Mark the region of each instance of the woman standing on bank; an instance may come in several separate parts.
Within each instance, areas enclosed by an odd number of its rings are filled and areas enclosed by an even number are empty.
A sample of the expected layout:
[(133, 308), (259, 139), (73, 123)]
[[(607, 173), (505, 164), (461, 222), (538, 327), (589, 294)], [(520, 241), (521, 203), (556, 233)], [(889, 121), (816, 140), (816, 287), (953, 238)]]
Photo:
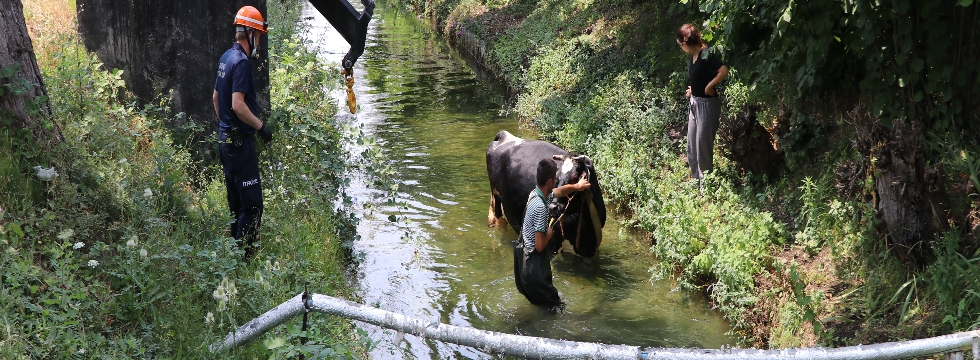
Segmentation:
[(680, 27), (677, 34), (677, 42), (685, 53), (689, 55), (688, 63), (689, 85), (686, 92), (690, 107), (688, 129), (688, 161), (691, 171), (691, 176), (698, 180), (699, 193), (702, 188), (702, 180), (705, 173), (713, 170), (713, 147), (715, 135), (719, 125), (721, 106), (721, 101), (716, 90), (716, 85), (728, 76), (729, 68), (722, 63), (717, 54), (708, 54), (707, 46), (703, 41), (699, 31), (693, 24), (685, 24)]

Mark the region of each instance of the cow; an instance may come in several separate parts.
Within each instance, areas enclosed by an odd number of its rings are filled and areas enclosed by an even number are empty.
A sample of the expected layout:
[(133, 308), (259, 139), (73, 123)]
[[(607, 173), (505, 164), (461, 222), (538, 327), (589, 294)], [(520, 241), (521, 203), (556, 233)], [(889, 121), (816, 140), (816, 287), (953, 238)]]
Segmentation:
[(554, 234), (549, 247), (554, 250), (566, 239), (572, 248), (562, 248), (584, 257), (594, 257), (602, 239), (602, 228), (606, 221), (606, 211), (598, 178), (591, 159), (587, 156), (571, 153), (549, 142), (536, 140), (525, 140), (502, 129), (487, 147), (486, 160), (491, 192), (491, 198), (488, 220), (489, 227), (509, 225), (520, 235), (529, 193), (535, 189), (537, 164), (543, 159), (554, 159), (558, 168), (555, 187), (577, 182), (581, 176), (586, 175), (592, 187), (588, 190), (553, 200), (549, 206), (552, 219), (559, 219), (553, 224)]

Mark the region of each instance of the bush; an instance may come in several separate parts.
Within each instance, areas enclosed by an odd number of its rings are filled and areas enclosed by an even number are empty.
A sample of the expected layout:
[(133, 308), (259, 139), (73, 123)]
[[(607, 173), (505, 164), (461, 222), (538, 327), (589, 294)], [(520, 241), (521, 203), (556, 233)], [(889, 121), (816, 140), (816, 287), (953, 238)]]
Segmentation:
[(958, 233), (950, 231), (939, 238), (940, 245), (936, 246), (937, 258), (924, 272), (924, 280), (928, 283), (930, 291), (938, 298), (941, 312), (942, 323), (950, 327), (955, 331), (970, 330), (980, 328), (980, 271), (980, 250), (969, 257), (964, 255), (960, 251), (962, 240)]

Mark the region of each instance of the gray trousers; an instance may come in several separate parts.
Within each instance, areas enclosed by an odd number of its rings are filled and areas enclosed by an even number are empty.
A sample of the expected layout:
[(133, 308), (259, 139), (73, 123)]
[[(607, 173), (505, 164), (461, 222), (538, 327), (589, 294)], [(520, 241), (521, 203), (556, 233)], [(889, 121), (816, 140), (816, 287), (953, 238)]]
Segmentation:
[(713, 159), (714, 141), (720, 120), (721, 101), (720, 97), (701, 98), (696, 96), (691, 96), (689, 101), (690, 109), (689, 113), (687, 154), (692, 178), (702, 179), (705, 172), (713, 169)]

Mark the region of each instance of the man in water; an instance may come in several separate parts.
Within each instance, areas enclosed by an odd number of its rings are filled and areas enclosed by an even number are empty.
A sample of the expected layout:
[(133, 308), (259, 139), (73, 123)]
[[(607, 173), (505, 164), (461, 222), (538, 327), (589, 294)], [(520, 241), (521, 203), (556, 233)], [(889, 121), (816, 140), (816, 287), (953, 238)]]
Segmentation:
[(557, 170), (557, 164), (552, 159), (543, 159), (538, 164), (536, 176), (536, 188), (529, 194), (520, 238), (515, 244), (515, 280), (518, 291), (533, 304), (549, 308), (552, 311), (561, 311), (564, 306), (556, 288), (554, 287), (551, 266), (552, 252), (547, 249), (553, 234), (553, 229), (549, 224), (550, 219), (548, 205), (553, 197), (567, 196), (572, 193), (589, 189), (591, 185), (585, 177), (581, 178), (578, 183), (565, 185), (554, 189)]

